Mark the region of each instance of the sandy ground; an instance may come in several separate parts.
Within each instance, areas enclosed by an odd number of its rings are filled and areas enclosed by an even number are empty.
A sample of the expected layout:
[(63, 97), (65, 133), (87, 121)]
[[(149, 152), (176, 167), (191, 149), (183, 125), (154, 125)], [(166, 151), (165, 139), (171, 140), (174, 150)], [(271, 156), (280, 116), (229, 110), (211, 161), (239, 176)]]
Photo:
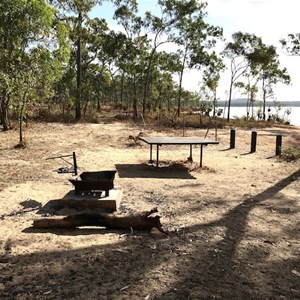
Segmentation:
[[(223, 299), (300, 299), (300, 203), (299, 199), (300, 185), (299, 162), (289, 163), (281, 161), (275, 157), (275, 135), (282, 133), (284, 147), (300, 141), (300, 128), (274, 128), (257, 130), (258, 134), (257, 152), (250, 154), (250, 131), (237, 129), (236, 149), (229, 150), (229, 129), (218, 130), (219, 145), (210, 145), (204, 148), (204, 169), (199, 169), (199, 147), (194, 148), (194, 164), (186, 163), (190, 148), (183, 146), (162, 146), (160, 150), (161, 166), (157, 168), (147, 165), (149, 157), (149, 146), (143, 143), (137, 145), (128, 139), (128, 135), (136, 135), (141, 131), (148, 136), (182, 136), (182, 130), (161, 130), (118, 122), (108, 122), (101, 124), (30, 124), (25, 134), (29, 146), (25, 149), (13, 149), (18, 141), (18, 131), (0, 132), (0, 299)], [(157, 206), (163, 227), (170, 232), (167, 237), (155, 229), (150, 232), (111, 231), (101, 228), (81, 228), (70, 230), (32, 229), (33, 219), (44, 217), (40, 212), (51, 200), (63, 198), (73, 187), (68, 180), (72, 174), (58, 174), (53, 170), (66, 165), (62, 160), (45, 160), (52, 156), (72, 153), (76, 151), (80, 172), (113, 169), (118, 170), (114, 183), (123, 187), (123, 197), (119, 213), (141, 212)], [(204, 137), (205, 130), (187, 129), (184, 135)], [(214, 138), (214, 132), (210, 131), (209, 138)], [(59, 213), (71, 213), (67, 210)]]

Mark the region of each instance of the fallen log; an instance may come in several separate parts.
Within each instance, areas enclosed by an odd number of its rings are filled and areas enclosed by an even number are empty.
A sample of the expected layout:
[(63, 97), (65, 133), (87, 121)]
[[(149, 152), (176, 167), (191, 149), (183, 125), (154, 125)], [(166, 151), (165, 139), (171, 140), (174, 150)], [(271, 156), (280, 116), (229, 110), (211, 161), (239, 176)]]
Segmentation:
[(66, 229), (79, 227), (84, 226), (94, 226), (105, 227), (108, 229), (129, 229), (136, 230), (149, 231), (153, 228), (157, 228), (161, 232), (166, 234), (167, 233), (162, 227), (160, 220), (161, 216), (149, 216), (152, 214), (157, 212), (157, 208), (154, 208), (149, 211), (144, 212), (139, 214), (131, 215), (119, 215), (99, 213), (82, 213), (70, 215), (62, 217), (49, 217), (37, 219), (33, 220), (33, 228), (64, 228)]

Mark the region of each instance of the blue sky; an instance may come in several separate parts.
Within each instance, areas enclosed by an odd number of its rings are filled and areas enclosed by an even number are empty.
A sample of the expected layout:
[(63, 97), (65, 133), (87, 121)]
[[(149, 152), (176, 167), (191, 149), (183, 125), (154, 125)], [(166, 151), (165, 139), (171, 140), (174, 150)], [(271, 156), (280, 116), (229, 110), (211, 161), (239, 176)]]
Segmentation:
[[(275, 91), (277, 100), (300, 100), (300, 57), (291, 57), (286, 55), (280, 47), (279, 40), (287, 36), (288, 33), (292, 33), (299, 32), (299, 26), (297, 26), (297, 21), (299, 17), (299, 11), (298, 7), (300, 2), (295, 0), (208, 0), (207, 12), (208, 14), (207, 22), (210, 24), (223, 27), (224, 35), (228, 41), (233, 33), (239, 31), (246, 32), (257, 35), (262, 38), (265, 44), (277, 46), (279, 57), (282, 67), (286, 67), (292, 79), (292, 86), (278, 85)], [(104, 1), (102, 5), (93, 9), (91, 16), (94, 17), (105, 18), (112, 27), (116, 29), (118, 28), (116, 23), (112, 18), (114, 10), (113, 6), (110, 1)], [(189, 71), (184, 76), (184, 84), (185, 88), (195, 91), (199, 91), (199, 82), (201, 78), (197, 71)], [(140, 13), (149, 10), (159, 15), (159, 10), (156, 0), (138, 0)], [(218, 91), (218, 98), (225, 99), (229, 84), (229, 73), (228, 71), (223, 74)], [(240, 97), (237, 93), (235, 96)]]

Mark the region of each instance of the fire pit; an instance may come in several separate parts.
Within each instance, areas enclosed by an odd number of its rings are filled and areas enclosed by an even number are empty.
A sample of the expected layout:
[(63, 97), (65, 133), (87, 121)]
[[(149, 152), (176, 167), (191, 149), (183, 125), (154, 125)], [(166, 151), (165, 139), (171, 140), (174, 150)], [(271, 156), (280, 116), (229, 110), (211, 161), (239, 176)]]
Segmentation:
[(75, 187), (75, 194), (81, 194), (84, 192), (94, 192), (105, 191), (105, 197), (110, 195), (109, 194), (109, 190), (114, 188), (114, 178), (117, 171), (113, 170), (109, 171), (104, 171), (88, 172), (84, 172), (80, 174), (81, 175), (74, 179), (69, 179), (69, 180)]

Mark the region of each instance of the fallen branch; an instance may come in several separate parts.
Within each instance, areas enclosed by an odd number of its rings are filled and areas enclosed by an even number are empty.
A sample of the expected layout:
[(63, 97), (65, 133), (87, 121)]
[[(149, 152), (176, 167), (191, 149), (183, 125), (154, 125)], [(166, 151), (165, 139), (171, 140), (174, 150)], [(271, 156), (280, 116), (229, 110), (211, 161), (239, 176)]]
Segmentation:
[(139, 214), (122, 216), (122, 215), (91, 213), (82, 213), (60, 217), (50, 217), (38, 219), (34, 219), (33, 226), (35, 228), (74, 228), (84, 226), (94, 226), (105, 227), (108, 229), (129, 229), (136, 230), (149, 231), (153, 228), (157, 228), (161, 232), (165, 234), (168, 232), (164, 231), (160, 222), (160, 216), (155, 216), (153, 217), (149, 215), (157, 212), (157, 208), (154, 208), (149, 211), (144, 212)]

